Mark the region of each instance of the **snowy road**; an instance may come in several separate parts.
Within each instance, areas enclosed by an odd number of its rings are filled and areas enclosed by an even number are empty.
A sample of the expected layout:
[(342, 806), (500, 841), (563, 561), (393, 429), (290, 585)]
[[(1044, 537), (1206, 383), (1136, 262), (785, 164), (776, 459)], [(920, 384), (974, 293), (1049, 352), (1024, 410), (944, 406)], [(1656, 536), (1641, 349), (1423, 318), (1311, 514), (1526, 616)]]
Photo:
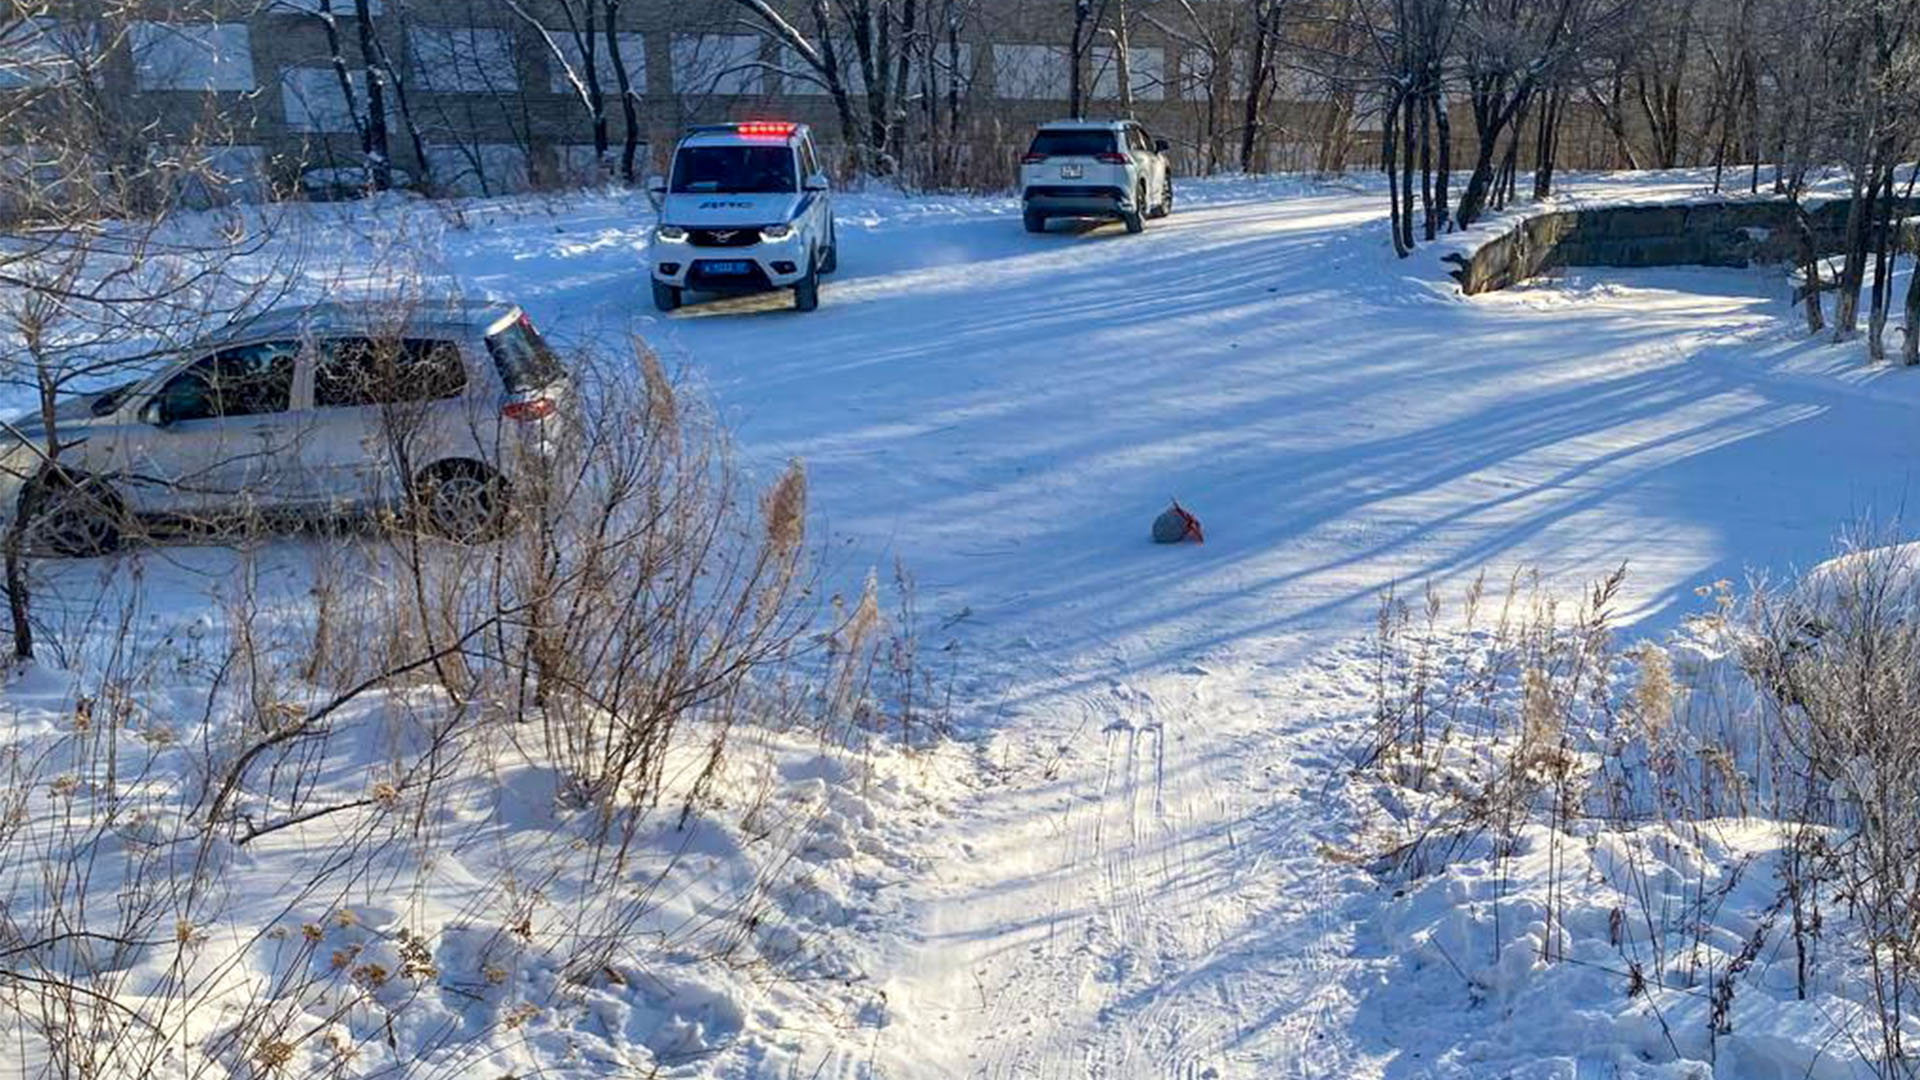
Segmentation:
[[(1628, 614), (1657, 629), (1691, 610), (1698, 583), (1818, 559), (1845, 520), (1899, 512), (1918, 464), (1911, 374), (1851, 371), (1853, 353), (1806, 345), (1790, 332), (1782, 282), (1760, 271), (1643, 270), (1463, 301), (1442, 283), (1436, 259), (1393, 260), (1374, 196), (1243, 183), (1206, 187), (1139, 238), (1115, 228), (1028, 237), (1007, 205), (852, 202), (842, 215), (843, 265), (816, 314), (798, 317), (767, 298), (710, 304), (662, 321), (643, 317), (631, 222), (583, 220), (556, 237), (539, 221), (484, 230), (454, 260), (465, 276), (516, 294), (548, 325), (640, 332), (669, 359), (701, 371), (758, 466), (805, 457), (819, 513), (848, 580), (898, 553), (919, 579), (921, 609), (959, 646), (960, 690), (992, 780), (951, 824), (911, 890), (912, 923), (886, 955), (884, 1027), (847, 1034), (826, 1072), (857, 1076), (873, 1060), (887, 1077), (1226, 1077), (1424, 1075), (1361, 1004), (1369, 971), (1346, 908), (1365, 885), (1321, 849), (1339, 842), (1328, 787), (1351, 734), (1334, 723), (1365, 697), (1363, 636), (1382, 588), (1434, 580), (1451, 593), (1483, 568), (1497, 581), (1524, 565), (1571, 585), (1629, 561)], [(1205, 546), (1152, 547), (1146, 526), (1172, 495), (1201, 514)]]

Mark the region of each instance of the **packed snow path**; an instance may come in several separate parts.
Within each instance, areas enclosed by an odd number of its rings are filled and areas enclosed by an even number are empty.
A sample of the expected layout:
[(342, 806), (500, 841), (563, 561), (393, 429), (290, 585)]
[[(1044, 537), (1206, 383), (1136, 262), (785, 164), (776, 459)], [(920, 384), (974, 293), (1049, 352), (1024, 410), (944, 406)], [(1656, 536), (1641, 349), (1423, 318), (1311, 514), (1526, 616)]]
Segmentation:
[[(1628, 616), (1659, 629), (1693, 608), (1699, 583), (1819, 559), (1844, 521), (1899, 513), (1915, 472), (1912, 376), (1865, 373), (1859, 352), (1807, 344), (1793, 331), (1783, 281), (1766, 271), (1673, 270), (1584, 275), (1556, 286), (1465, 300), (1453, 295), (1432, 252), (1402, 263), (1387, 250), (1379, 196), (1238, 182), (1185, 190), (1178, 213), (1134, 238), (1111, 226), (1027, 236), (1010, 204), (848, 199), (841, 212), (842, 260), (816, 314), (790, 314), (783, 296), (724, 301), (649, 320), (636, 240), (646, 226), (613, 214), (490, 223), (452, 246), (456, 271), (524, 302), (545, 325), (613, 337), (635, 329), (669, 360), (700, 371), (758, 467), (804, 457), (821, 526), (847, 582), (898, 554), (917, 577), (929, 654), (954, 641), (960, 694), (992, 782), (951, 823), (909, 888), (914, 922), (893, 932), (873, 975), (882, 1008), (822, 1037), (823, 1074), (911, 1077), (1224, 1077), (1424, 1075), (1407, 1033), (1365, 1007), (1368, 961), (1348, 910), (1363, 884), (1322, 850), (1335, 816), (1326, 793), (1353, 733), (1332, 724), (1366, 695), (1365, 635), (1381, 591), (1534, 568), (1571, 586), (1629, 561)], [(1206, 545), (1151, 546), (1147, 525), (1175, 495), (1205, 521)]]

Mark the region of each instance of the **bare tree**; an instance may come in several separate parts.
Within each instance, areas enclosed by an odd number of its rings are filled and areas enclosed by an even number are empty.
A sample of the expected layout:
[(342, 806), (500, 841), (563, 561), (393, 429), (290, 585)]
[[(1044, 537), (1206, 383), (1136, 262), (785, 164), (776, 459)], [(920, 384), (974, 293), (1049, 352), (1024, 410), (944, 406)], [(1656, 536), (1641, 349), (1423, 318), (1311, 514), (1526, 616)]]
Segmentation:
[(116, 100), (114, 57), (129, 46), (137, 3), (112, 3), (85, 20), (54, 20), (50, 3), (18, 5), (0, 19), (0, 52), (10, 42), (32, 60), (15, 81), (22, 85), (0, 108), (0, 119), (29, 149), (16, 164), (0, 223), (0, 335), (10, 342), (0, 381), (31, 393), (36, 409), (30, 420), (5, 426), (7, 489), (16, 494), (1, 543), (14, 656), (30, 660), (35, 654), (30, 565), (51, 532), (56, 547), (83, 547), (124, 524), (121, 508), (104, 487), (64, 464), (72, 442), (63, 434), (62, 419), (77, 402), (95, 410), (187, 333), (226, 321), (271, 300), (289, 279), (284, 267), (256, 259), (274, 235), (277, 214), (269, 208), (219, 211), (195, 228), (174, 230), (169, 219), (179, 211), (259, 189), (264, 180), (223, 150), (234, 142), (228, 119), (211, 111), (176, 127), (156, 128), (134, 124)]

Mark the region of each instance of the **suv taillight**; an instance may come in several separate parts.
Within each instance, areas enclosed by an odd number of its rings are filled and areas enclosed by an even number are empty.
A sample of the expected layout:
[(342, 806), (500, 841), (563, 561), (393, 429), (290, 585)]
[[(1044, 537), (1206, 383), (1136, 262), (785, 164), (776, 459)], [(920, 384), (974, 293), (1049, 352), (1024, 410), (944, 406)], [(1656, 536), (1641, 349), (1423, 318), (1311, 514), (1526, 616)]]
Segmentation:
[(1123, 165), (1129, 162), (1127, 155), (1117, 152), (1109, 151), (1100, 153), (1095, 155), (1095, 160), (1104, 164), (1112, 164)]
[(525, 422), (538, 421), (553, 414), (557, 407), (553, 400), (546, 398), (536, 398), (530, 400), (506, 402), (502, 408), (502, 416), (507, 419)]
[(1048, 154), (1035, 151), (1028, 151), (1021, 159), (1021, 163), (1027, 165), (1042, 163), (1048, 159)]

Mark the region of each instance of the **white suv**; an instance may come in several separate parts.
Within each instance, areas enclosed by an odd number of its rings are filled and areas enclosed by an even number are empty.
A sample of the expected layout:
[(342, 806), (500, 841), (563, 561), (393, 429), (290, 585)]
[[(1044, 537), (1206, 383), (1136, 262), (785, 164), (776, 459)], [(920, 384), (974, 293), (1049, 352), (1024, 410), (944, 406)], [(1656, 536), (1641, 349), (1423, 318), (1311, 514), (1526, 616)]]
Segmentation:
[(649, 190), (660, 212), (650, 247), (652, 288), (655, 306), (664, 313), (680, 307), (686, 291), (735, 292), (793, 288), (795, 308), (806, 312), (817, 308), (819, 277), (837, 269), (837, 244), (828, 183), (806, 124), (757, 121), (693, 127), (676, 149), (669, 176), (649, 178)]
[(1051, 217), (1090, 217), (1119, 218), (1131, 234), (1142, 231), (1146, 219), (1167, 216), (1173, 209), (1173, 188), (1166, 154), (1168, 142), (1151, 137), (1141, 125), (1131, 120), (1102, 121), (1077, 120), (1048, 123), (1039, 128), (1020, 164), (1025, 228), (1030, 232), (1042, 232)]

